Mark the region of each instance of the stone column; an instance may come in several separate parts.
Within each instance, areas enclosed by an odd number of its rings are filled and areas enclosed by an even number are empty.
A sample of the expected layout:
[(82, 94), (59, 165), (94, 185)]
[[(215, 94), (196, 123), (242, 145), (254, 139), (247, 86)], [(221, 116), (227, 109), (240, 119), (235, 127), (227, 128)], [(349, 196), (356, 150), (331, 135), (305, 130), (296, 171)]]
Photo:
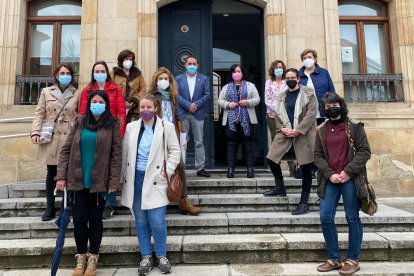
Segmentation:
[(27, 5), (25, 0), (20, 0), (10, 1), (2, 0), (0, 6), (0, 92), (0, 115), (5, 114), (6, 110), (14, 104), (15, 81), (16, 75), (22, 73), (22, 69), (24, 52), (24, 40), (26, 24), (26, 7)]
[(405, 81), (404, 88), (405, 102), (409, 104), (412, 108), (414, 101), (414, 65), (413, 61), (414, 57), (414, 2), (411, 0), (400, 0), (396, 1), (390, 1), (389, 7), (390, 11), (390, 17), (392, 49), (394, 60), (395, 72), (402, 72)]
[(157, 36), (158, 21), (157, 20), (157, 1), (149, 0), (137, 0), (138, 2), (137, 35), (137, 46), (138, 64), (142, 70), (147, 86), (150, 85), (151, 79), (153, 74), (157, 68), (158, 64), (157, 53), (158, 53)]
[(267, 69), (271, 62), (278, 59), (287, 62), (286, 37), (286, 22), (285, 1), (281, 0), (270, 0), (266, 6), (264, 12), (265, 38), (264, 36), (265, 54), (265, 66), (266, 78), (268, 78), (267, 73)]
[(335, 88), (337, 93), (342, 96), (344, 95), (342, 76), (341, 48), (340, 41), (339, 19), (338, 10), (338, 0), (324, 0), (324, 5), (323, 10), (325, 30), (326, 59), (326, 67), (328, 70), (334, 83)]
[(82, 3), (81, 35), (81, 42), (80, 64), (79, 75), (80, 73), (79, 89), (83, 89), (90, 80), (91, 71), (91, 67), (97, 59), (97, 41), (98, 5), (98, 1), (94, 0), (83, 0)]

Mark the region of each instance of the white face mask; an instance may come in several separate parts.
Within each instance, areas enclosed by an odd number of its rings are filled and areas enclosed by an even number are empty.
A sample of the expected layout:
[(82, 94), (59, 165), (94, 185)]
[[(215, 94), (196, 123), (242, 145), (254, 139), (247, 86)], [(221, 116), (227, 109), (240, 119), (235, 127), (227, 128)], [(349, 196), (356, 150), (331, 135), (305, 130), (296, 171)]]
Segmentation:
[(123, 65), (125, 68), (130, 69), (132, 66), (133, 62), (130, 60), (124, 60)]
[(165, 90), (169, 87), (169, 81), (164, 79), (160, 80), (158, 80), (157, 83), (157, 85), (160, 89)]
[(303, 61), (304, 66), (307, 68), (312, 68), (314, 66), (315, 62), (313, 59), (307, 58)]

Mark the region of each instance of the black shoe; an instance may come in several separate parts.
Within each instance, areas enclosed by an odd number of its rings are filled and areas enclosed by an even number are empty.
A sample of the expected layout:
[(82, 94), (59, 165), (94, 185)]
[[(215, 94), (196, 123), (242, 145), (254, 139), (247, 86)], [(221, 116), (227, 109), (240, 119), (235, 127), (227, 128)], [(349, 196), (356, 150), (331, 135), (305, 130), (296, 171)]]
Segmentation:
[(305, 214), (309, 212), (309, 207), (308, 202), (310, 194), (310, 193), (302, 191), (301, 196), (301, 198), (299, 203), (297, 207), (292, 211), (292, 215), (300, 215)]
[(112, 217), (114, 212), (114, 208), (111, 206), (106, 206), (103, 212), (102, 217), (103, 220), (108, 219)]
[(235, 169), (233, 168), (228, 168), (227, 173), (227, 178), (234, 178)]
[(150, 257), (143, 257), (139, 265), (138, 271), (138, 275), (141, 276), (148, 275), (151, 270), (152, 270), (153, 266), (153, 259)]
[(171, 273), (172, 270), (171, 265), (169, 261), (166, 257), (160, 257), (159, 259), (158, 257), (159, 264), (159, 268), (162, 274), (167, 274)]
[(254, 168), (252, 167), (247, 167), (247, 178), (254, 178)]
[(286, 189), (283, 187), (284, 188), (276, 187), (275, 188), (269, 191), (264, 192), (263, 195), (266, 196), (286, 196)]
[(202, 169), (199, 171), (197, 171), (197, 176), (206, 177), (210, 177), (210, 173), (206, 171), (204, 170), (206, 169)]
[(44, 221), (49, 221), (55, 218), (55, 207), (48, 207), (43, 215), (42, 214), (41, 220)]

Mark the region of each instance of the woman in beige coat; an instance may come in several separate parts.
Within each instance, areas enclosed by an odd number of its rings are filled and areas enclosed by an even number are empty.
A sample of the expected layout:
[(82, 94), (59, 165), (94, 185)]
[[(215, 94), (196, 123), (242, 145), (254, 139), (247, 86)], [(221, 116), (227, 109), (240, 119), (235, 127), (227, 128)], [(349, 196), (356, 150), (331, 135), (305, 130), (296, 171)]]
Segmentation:
[[(154, 238), (155, 250), (161, 273), (171, 273), (171, 266), (166, 256), (166, 249), (167, 228), (165, 218), (167, 206), (169, 202), (167, 195), (167, 180), (173, 173), (180, 161), (180, 150), (174, 124), (163, 120), (154, 114), (159, 107), (157, 100), (153, 94), (146, 94), (140, 101), (140, 120), (128, 123), (123, 142), (122, 163), (121, 181), (123, 182), (122, 204), (132, 210), (135, 218), (136, 230), (142, 258), (138, 270), (138, 275), (147, 275), (153, 266), (151, 240), (151, 232)], [(167, 163), (164, 169), (164, 159)]]
[[(54, 190), (56, 186), (55, 178), (57, 171), (57, 165), (61, 149), (67, 138), (78, 114), (78, 105), (80, 96), (80, 92), (75, 87), (76, 83), (74, 77), (74, 72), (71, 66), (67, 64), (59, 64), (54, 73), (54, 85), (43, 89), (40, 96), (35, 112), (34, 120), (32, 125), (31, 140), (33, 144), (39, 144), (38, 159), (41, 163), (47, 165), (46, 188), (47, 208), (45, 212), (42, 216), (42, 221), (49, 221), (55, 217), (55, 203)], [(55, 122), (53, 137), (50, 143), (40, 144), (40, 132), (42, 123), (50, 123)]]
[(246, 160), (247, 174), (248, 178), (254, 178), (254, 126), (258, 123), (255, 111), (255, 106), (259, 105), (260, 99), (257, 89), (254, 84), (245, 80), (245, 71), (241, 64), (233, 64), (229, 70), (232, 75), (232, 80), (224, 86), (219, 96), (218, 105), (224, 110), (222, 124), (225, 128), (225, 132), (227, 143), (227, 161), (228, 167), (227, 178), (233, 178), (236, 163), (237, 149), (240, 142), (242, 142), (244, 159)]
[(279, 163), (286, 154), (295, 156), (300, 166), (302, 173), (302, 189), (301, 198), (298, 206), (291, 214), (296, 215), (303, 214), (309, 212), (308, 203), (312, 181), (312, 164), (314, 160), (314, 148), (316, 132), (315, 118), (317, 109), (316, 99), (312, 88), (305, 86), (299, 85), (299, 73), (297, 69), (291, 68), (286, 71), (286, 83), (289, 87), (286, 91), (279, 94), (276, 109), (276, 125), (277, 131), (268, 154), (267, 158), (269, 166), (275, 178), (276, 187), (272, 190), (264, 193), (265, 196), (286, 196), (286, 191), (284, 186), (281, 168)]

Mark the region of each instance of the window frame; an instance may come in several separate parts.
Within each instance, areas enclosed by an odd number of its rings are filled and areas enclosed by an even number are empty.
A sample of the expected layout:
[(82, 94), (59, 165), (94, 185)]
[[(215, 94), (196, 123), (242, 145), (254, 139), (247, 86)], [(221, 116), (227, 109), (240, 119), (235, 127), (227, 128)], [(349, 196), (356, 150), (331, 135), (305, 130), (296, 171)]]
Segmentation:
[[(384, 39), (387, 58), (387, 73), (393, 73), (394, 71), (392, 52), (391, 35), (389, 25), (389, 13), (388, 4), (386, 1), (376, 0), (368, 0), (380, 6), (383, 10), (383, 16), (343, 16), (339, 15), (339, 25), (356, 25), (356, 31), (358, 47), (358, 53), (360, 61), (359, 66), (359, 74), (367, 74), (367, 60), (366, 56), (365, 33), (364, 26), (372, 24), (384, 25)], [(338, 3), (338, 11), (339, 7), (343, 1), (339, 0)]]
[[(50, 74), (52, 74), (57, 67), (60, 62), (61, 36), (62, 25), (66, 24), (81, 25), (81, 16), (33, 16), (33, 7), (43, 2), (47, 2), (47, 0), (36, 0), (28, 2), (27, 11), (26, 39), (25, 44), (24, 57), (23, 72), (27, 75), (29, 74), (30, 66), (30, 53), (32, 36), (32, 25), (53, 25), (53, 34), (52, 59), (51, 70)], [(72, 2), (76, 2), (82, 5), (82, 0), (71, 0)]]

